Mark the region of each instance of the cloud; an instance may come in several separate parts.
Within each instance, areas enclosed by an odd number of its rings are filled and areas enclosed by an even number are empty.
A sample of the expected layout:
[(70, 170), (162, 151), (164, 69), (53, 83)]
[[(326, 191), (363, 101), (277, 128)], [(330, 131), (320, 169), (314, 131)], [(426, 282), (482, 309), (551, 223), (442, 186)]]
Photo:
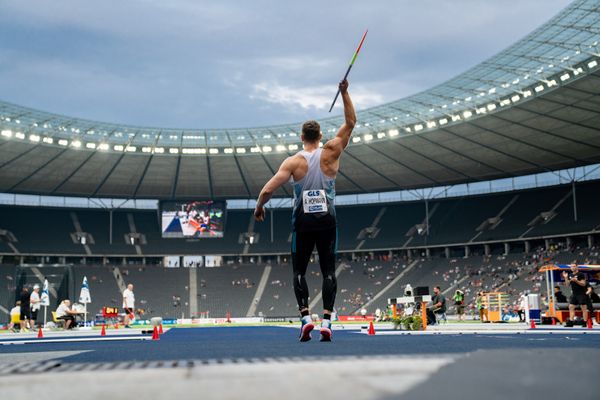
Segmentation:
[[(249, 96), (252, 99), (263, 101), (280, 105), (292, 110), (299, 107), (305, 110), (328, 110), (330, 106), (337, 89), (331, 85), (326, 85), (303, 87), (294, 87), (280, 84), (277, 82), (262, 82), (257, 84), (253, 85), (253, 93)], [(383, 101), (383, 96), (378, 92), (372, 91), (361, 86), (355, 86), (350, 91), (354, 103), (361, 108), (366, 108), (379, 104)]]

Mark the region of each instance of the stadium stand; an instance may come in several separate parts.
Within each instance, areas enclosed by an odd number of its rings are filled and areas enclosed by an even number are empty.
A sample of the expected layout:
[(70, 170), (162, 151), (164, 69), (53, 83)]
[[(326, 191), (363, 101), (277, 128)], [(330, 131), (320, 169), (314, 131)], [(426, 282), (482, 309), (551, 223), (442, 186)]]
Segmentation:
[[(575, 222), (571, 185), (488, 195), (464, 197), (428, 201), (429, 217), (427, 228), (425, 202), (394, 203), (336, 207), (339, 218), (339, 237), (338, 250), (344, 252), (383, 249), (412, 248), (467, 244), (591, 232), (600, 225), (600, 212), (595, 205), (595, 199), (600, 193), (600, 187), (592, 182), (578, 184), (576, 190), (577, 218)], [(72, 254), (106, 256), (146, 256), (200, 254), (230, 255), (253, 254), (285, 254), (289, 252), (290, 240), (290, 209), (273, 209), (273, 222), (253, 223), (251, 210), (228, 210), (224, 237), (219, 239), (162, 239), (156, 211), (136, 210), (117, 210), (112, 212), (112, 244), (110, 240), (110, 212), (105, 210), (78, 209), (73, 211), (61, 209), (1, 206), (0, 211), (0, 228), (12, 232), (18, 241), (14, 244), (22, 254)], [(143, 235), (145, 241), (137, 247), (126, 241), (131, 232), (130, 217), (137, 232)], [(90, 235), (86, 248), (71, 237), (78, 229)], [(4, 245), (1, 254), (14, 254), (13, 250)], [(248, 235), (254, 235), (254, 243), (248, 243)], [(39, 239), (40, 228), (43, 232), (43, 240)]]

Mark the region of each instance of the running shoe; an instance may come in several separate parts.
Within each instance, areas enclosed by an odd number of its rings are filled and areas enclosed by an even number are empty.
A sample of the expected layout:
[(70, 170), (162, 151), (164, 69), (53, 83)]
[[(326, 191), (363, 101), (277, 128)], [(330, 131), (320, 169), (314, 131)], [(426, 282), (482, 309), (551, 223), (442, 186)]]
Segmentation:
[(314, 328), (314, 324), (310, 320), (304, 321), (305, 320), (302, 321), (300, 337), (300, 342), (306, 342), (311, 340), (311, 333)]
[(329, 320), (324, 319), (321, 326), (320, 331), (320, 341), (323, 342), (331, 342), (332, 338), (332, 334), (331, 323)]

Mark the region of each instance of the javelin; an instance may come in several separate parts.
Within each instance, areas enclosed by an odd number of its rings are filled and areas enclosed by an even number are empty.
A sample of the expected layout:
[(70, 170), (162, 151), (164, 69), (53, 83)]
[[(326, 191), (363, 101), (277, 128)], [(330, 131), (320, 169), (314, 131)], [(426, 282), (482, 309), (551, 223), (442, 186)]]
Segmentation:
[[(368, 28), (362, 37), (362, 38), (351, 60), (347, 70), (342, 81), (346, 80), (351, 69), (354, 64), (355, 61), (362, 46), (368, 32)], [(338, 87), (338, 90), (335, 96), (331, 106), (329, 110), (329, 112), (331, 112), (333, 108), (340, 93), (340, 89)]]

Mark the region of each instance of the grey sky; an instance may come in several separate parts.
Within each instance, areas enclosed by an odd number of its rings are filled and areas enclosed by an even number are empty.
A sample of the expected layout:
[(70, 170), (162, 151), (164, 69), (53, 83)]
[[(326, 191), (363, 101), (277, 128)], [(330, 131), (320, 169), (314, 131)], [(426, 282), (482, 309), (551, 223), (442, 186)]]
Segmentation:
[(292, 122), (325, 116), (339, 80), (364, 29), (369, 27), (369, 35), (351, 76), (351, 90), (358, 108), (365, 108), (403, 97), (442, 82), (503, 49), (542, 24), (568, 4), (568, 0), (493, 0), (297, 1), (103, 0), (18, 1), (0, 0), (0, 99), (52, 112), (103, 121), (150, 126), (199, 128), (254, 126)]

